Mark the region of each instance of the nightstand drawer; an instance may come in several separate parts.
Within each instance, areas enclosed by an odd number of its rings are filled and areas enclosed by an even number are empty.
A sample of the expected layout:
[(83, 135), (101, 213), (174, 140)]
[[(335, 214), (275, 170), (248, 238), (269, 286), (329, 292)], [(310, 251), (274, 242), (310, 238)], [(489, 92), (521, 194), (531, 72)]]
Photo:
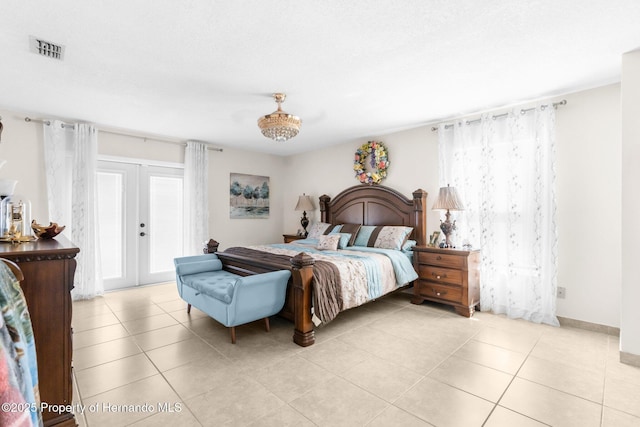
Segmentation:
[(458, 303), (462, 300), (462, 288), (453, 286), (441, 285), (429, 281), (419, 280), (417, 284), (418, 288), (417, 291), (420, 296), (431, 299), (435, 298)]
[(425, 252), (418, 252), (418, 262), (421, 264), (427, 264), (440, 266), (459, 269), (463, 269), (466, 257), (450, 254), (433, 253)]
[(418, 273), (420, 278), (450, 284), (461, 286), (463, 283), (463, 276), (464, 272), (460, 270), (456, 270), (452, 269), (420, 264)]

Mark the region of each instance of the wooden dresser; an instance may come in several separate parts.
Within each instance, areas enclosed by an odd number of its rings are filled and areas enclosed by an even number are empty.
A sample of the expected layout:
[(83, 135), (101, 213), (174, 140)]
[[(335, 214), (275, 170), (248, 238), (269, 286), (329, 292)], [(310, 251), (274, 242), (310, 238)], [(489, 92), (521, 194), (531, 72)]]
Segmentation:
[(414, 285), (414, 294), (411, 302), (415, 304), (421, 304), (425, 299), (453, 306), (458, 314), (468, 317), (472, 316), (480, 302), (479, 277), (480, 251), (475, 249), (471, 251), (452, 249), (444, 249), (429, 247), (413, 247), (413, 261), (415, 269), (419, 276)]
[[(41, 402), (51, 405), (68, 405), (72, 403), (72, 376), (71, 367), (72, 357), (71, 326), (72, 306), (70, 292), (73, 287), (73, 281), (76, 265), (75, 255), (80, 251), (63, 236), (58, 236), (52, 240), (39, 240), (20, 244), (0, 243), (0, 257), (14, 261), (18, 264), (24, 275), (24, 279), (21, 284), (27, 303), (32, 322), (38, 362), (38, 375), (40, 398)], [(77, 425), (72, 412), (56, 413), (45, 411), (43, 415), (44, 426), (64, 427)]]

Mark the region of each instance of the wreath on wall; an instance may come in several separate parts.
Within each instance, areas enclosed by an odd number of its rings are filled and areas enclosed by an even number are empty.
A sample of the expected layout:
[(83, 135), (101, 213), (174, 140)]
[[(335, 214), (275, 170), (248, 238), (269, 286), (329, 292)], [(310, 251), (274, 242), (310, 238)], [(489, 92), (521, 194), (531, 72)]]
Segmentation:
[[(387, 175), (387, 171), (389, 164), (388, 156), (386, 148), (383, 143), (375, 141), (369, 141), (356, 150), (355, 155), (353, 168), (355, 172), (355, 176), (362, 184), (380, 184)], [(369, 164), (371, 169), (368, 173), (366, 170), (367, 162), (365, 161), (369, 156)]]

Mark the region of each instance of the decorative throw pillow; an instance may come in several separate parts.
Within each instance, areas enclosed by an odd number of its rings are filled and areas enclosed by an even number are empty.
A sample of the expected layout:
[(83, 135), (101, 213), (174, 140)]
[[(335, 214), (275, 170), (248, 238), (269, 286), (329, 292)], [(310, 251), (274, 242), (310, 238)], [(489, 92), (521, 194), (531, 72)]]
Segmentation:
[(348, 246), (349, 242), (351, 238), (351, 234), (349, 233), (340, 233), (334, 232), (332, 231), (329, 235), (329, 236), (333, 235), (337, 235), (341, 237), (340, 238), (338, 244), (338, 249), (343, 249)]
[(334, 234), (330, 235), (321, 235), (318, 240), (317, 249), (322, 250), (333, 250), (333, 251), (337, 250), (340, 238), (340, 234)]
[(348, 243), (348, 246), (353, 246), (355, 243), (356, 237), (361, 226), (360, 224), (343, 224), (340, 230), (341, 233), (350, 233), (351, 237)]
[(307, 238), (312, 239), (318, 239), (321, 235), (325, 234), (325, 231), (328, 230), (331, 225), (332, 224), (320, 222), (319, 223), (315, 223), (310, 227)]
[[(401, 250), (404, 243), (413, 229), (411, 227), (397, 226), (383, 226), (377, 228), (371, 235), (368, 246), (379, 248), (388, 249)], [(371, 244), (372, 240), (374, 244)]]

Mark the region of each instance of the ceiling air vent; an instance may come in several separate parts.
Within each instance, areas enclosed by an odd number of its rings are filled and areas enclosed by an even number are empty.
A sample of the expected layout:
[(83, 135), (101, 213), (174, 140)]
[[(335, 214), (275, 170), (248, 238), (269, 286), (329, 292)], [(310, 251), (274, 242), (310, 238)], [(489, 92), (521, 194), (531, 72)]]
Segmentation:
[(42, 56), (48, 57), (54, 59), (62, 60), (64, 56), (65, 47), (61, 45), (50, 42), (31, 36), (30, 39), (30, 43), (31, 51)]

